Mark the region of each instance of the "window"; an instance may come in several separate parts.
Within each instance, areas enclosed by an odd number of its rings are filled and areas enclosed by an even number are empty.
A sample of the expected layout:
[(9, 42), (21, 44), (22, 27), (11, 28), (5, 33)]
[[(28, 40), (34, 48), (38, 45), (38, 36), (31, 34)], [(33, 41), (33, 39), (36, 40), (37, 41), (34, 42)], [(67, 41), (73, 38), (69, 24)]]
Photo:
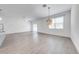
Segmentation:
[(62, 17), (53, 18), (52, 21), (52, 25), (49, 25), (49, 29), (63, 29), (64, 16), (60, 16)]

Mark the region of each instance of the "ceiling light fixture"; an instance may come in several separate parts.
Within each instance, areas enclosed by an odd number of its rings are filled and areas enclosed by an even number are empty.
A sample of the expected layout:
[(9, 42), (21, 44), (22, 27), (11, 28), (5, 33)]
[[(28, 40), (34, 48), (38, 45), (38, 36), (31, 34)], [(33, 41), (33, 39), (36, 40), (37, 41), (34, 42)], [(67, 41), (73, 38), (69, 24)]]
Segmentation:
[(47, 7), (47, 5), (45, 4), (43, 4), (43, 7)]
[(47, 7), (48, 9), (48, 18), (47, 22), (49, 27), (51, 28), (53, 21), (51, 17), (50, 12), (51, 7), (50, 7), (45, 4), (44, 3), (43, 7)]
[[(2, 19), (2, 17), (0, 17), (0, 22)], [(2, 9), (0, 9), (0, 12), (2, 12)]]
[(2, 17), (0, 17), (0, 22), (2, 19)]
[(48, 20), (47, 20), (49, 28), (52, 24), (52, 19), (50, 13), (50, 7), (48, 7)]

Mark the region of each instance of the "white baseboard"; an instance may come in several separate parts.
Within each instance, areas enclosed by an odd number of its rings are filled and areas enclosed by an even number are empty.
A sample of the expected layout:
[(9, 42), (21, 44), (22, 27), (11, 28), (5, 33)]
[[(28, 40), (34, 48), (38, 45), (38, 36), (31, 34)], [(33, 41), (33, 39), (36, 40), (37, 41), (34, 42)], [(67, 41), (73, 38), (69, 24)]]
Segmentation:
[(64, 36), (60, 35), (52, 34), (40, 32), (37, 33), (47, 34), (57, 36), (68, 38), (70, 39), (71, 37)]
[(4, 33), (7, 34), (12, 34), (19, 33), (28, 32), (32, 32), (30, 31), (19, 31), (21, 32), (16, 32)]
[(72, 41), (78, 53), (79, 53), (79, 47), (76, 41), (73, 40), (73, 38), (71, 38)]

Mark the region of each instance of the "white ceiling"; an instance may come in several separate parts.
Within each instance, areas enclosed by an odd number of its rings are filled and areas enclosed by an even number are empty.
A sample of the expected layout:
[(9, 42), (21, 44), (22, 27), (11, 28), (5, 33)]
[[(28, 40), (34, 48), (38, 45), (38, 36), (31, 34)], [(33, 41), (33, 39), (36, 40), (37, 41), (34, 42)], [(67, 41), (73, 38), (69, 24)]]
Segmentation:
[[(26, 18), (24, 17), (30, 18), (34, 18), (32, 19), (44, 17), (48, 16), (48, 11), (47, 7), (42, 7), (42, 4), (0, 4), (0, 9), (2, 9), (1, 13), (0, 14), (5, 16), (8, 17), (21, 17)], [(66, 4), (50, 4), (52, 5), (47, 5), (51, 7), (50, 11), (51, 15), (54, 14), (59, 13), (64, 11), (71, 10), (69, 9), (73, 6), (72, 5)]]

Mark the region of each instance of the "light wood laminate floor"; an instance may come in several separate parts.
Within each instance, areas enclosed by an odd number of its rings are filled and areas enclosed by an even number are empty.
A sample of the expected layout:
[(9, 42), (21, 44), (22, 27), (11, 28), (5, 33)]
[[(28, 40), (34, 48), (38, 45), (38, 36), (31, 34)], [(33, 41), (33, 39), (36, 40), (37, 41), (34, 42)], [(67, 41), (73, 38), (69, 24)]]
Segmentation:
[(28, 32), (24, 32), (26, 33), (21, 33), (11, 34), (7, 35), (6, 38), (3, 43), (2, 47), (0, 47), (0, 53), (7, 54), (77, 54), (77, 52), (74, 45), (73, 44), (71, 40), (71, 39), (63, 37), (56, 36), (47, 34), (36, 33)]

